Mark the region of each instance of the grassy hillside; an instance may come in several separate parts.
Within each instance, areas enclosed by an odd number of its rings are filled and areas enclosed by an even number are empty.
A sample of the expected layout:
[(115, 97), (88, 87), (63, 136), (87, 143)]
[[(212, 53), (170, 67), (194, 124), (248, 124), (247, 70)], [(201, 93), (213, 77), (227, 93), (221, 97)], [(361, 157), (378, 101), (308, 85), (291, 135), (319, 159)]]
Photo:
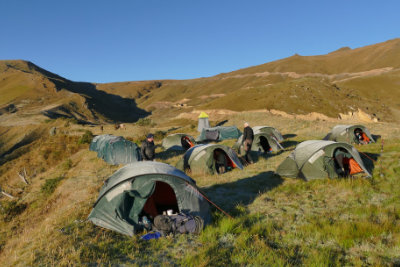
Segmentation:
[(302, 74), (310, 73), (331, 74), (350, 73), (367, 71), (369, 70), (389, 67), (398, 68), (400, 67), (400, 39), (399, 38), (388, 41), (355, 49), (343, 48), (326, 55), (312, 56), (305, 56), (295, 55), (291, 57), (276, 61), (244, 69), (234, 72), (236, 74), (252, 74), (264, 72), (294, 72)]
[(43, 69), (29, 62), (12, 60), (0, 61), (0, 92), (2, 96), (0, 103), (0, 110), (8, 104), (13, 104), (24, 110), (35, 107), (29, 113), (42, 113), (50, 118), (63, 117), (74, 118), (79, 121), (99, 122), (106, 121), (132, 122), (153, 112), (174, 112), (178, 109), (190, 110), (197, 109), (229, 109), (235, 111), (262, 109), (275, 109), (294, 114), (304, 114), (316, 112), (335, 118), (341, 113), (353, 112), (360, 109), (381, 121), (400, 121), (400, 65), (400, 38), (381, 43), (354, 49), (344, 48), (325, 55), (313, 56), (302, 56), (298, 55), (268, 63), (206, 78), (187, 80), (164, 80), (95, 84), (71, 81)]
[(339, 113), (346, 113), (360, 108), (372, 116), (384, 121), (399, 121), (400, 85), (399, 63), (400, 59), (400, 38), (385, 42), (355, 49), (345, 48), (325, 55), (315, 56), (303, 56), (297, 55), (284, 59), (207, 78), (180, 81), (172, 80), (135, 83), (114, 83), (97, 85), (98, 88), (107, 92), (114, 92), (125, 97), (135, 97), (139, 106), (145, 109), (152, 110), (159, 108), (176, 108), (176, 104), (183, 104), (188, 107), (216, 109), (222, 108), (237, 111), (256, 109), (276, 109), (295, 114), (303, 114), (311, 112), (318, 112), (333, 117), (337, 117)]
[(42, 114), (51, 118), (63, 117), (72, 118), (82, 122), (116, 121), (127, 122), (132, 122), (149, 114), (137, 107), (134, 99), (126, 98), (104, 92), (96, 89), (95, 84), (80, 82), (73, 82), (45, 70), (27, 61), (15, 60), (0, 60), (0, 92), (2, 96), (0, 103), (0, 107), (4, 105), (11, 104), (17, 107), (17, 112), (24, 114)]
[[(215, 221), (199, 236), (184, 235), (147, 242), (139, 240), (139, 236), (129, 238), (95, 226), (85, 221), (97, 196), (103, 181), (117, 169), (97, 158), (96, 153), (88, 151), (88, 145), (78, 142), (87, 129), (100, 135), (99, 127), (80, 126), (68, 123), (64, 120), (56, 120), (40, 125), (27, 126), (26, 131), (44, 131), (38, 139), (15, 150), (20, 155), (7, 160), (0, 168), (0, 187), (17, 198), (12, 201), (5, 197), (0, 198), (0, 259), (6, 266), (45, 265), (107, 265), (122, 264), (130, 266), (145, 265), (187, 265), (191, 266), (254, 265), (302, 265), (306, 266), (387, 265), (398, 263), (400, 248), (400, 206), (398, 197), (399, 185), (397, 179), (400, 168), (399, 125), (389, 123), (378, 123), (367, 125), (374, 134), (381, 134), (385, 142), (384, 153), (380, 155), (380, 143), (367, 146), (356, 146), (359, 150), (376, 159), (373, 179), (368, 180), (361, 178), (305, 182), (301, 180), (281, 178), (273, 175), (274, 170), (296, 144), (304, 140), (322, 138), (338, 121), (306, 121), (275, 116), (266, 117), (264, 113), (245, 112), (220, 117), (218, 121), (212, 121), (213, 126), (220, 120), (228, 120), (226, 125), (240, 125), (247, 120), (252, 125), (269, 125), (277, 127), (285, 135), (291, 137), (284, 142), (287, 151), (259, 158), (257, 162), (241, 171), (235, 170), (220, 176), (195, 173), (192, 176), (211, 199), (234, 217), (230, 219), (215, 210), (213, 216)], [(104, 132), (126, 136), (137, 140), (150, 131), (188, 132), (196, 136), (195, 121), (152, 117), (152, 123), (127, 124), (127, 130), (115, 131), (111, 125), (106, 125)], [(157, 148), (157, 160), (174, 165), (182, 155), (174, 152), (163, 152), (161, 148)], [(12, 134), (23, 137), (10, 127), (0, 132), (0, 139), (11, 138)], [(15, 173), (23, 168), (27, 170), (29, 185), (24, 184)], [(48, 136), (47, 128), (58, 126), (58, 133), (54, 136)], [(373, 162), (363, 156), (370, 168)], [(231, 145), (234, 141), (229, 139), (226, 144)], [(157, 139), (155, 143), (160, 144), (161, 139)]]

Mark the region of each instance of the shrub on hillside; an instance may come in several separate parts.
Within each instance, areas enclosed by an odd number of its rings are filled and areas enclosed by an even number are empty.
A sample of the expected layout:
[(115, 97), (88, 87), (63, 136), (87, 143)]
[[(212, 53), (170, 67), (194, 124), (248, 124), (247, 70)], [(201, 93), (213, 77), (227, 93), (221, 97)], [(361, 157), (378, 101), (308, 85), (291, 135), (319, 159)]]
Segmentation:
[(66, 170), (67, 170), (71, 169), (73, 164), (71, 159), (67, 159), (63, 164), (63, 168)]
[(93, 138), (94, 137), (92, 132), (88, 130), (87, 129), (83, 135), (82, 135), (78, 141), (78, 144), (90, 144)]
[(156, 131), (154, 134), (154, 139), (157, 140), (161, 140), (168, 134), (164, 131), (158, 130), (160, 131)]
[(152, 120), (149, 118), (140, 118), (136, 123), (137, 125), (142, 126), (148, 126), (152, 125)]
[(8, 202), (4, 201), (3, 203), (2, 201), (0, 208), (0, 212), (2, 216), (4, 221), (7, 222), (11, 221), (14, 217), (20, 214), (27, 208), (27, 204), (25, 203), (19, 203), (16, 201), (10, 201)]
[(47, 179), (45, 183), (41, 186), (41, 191), (44, 195), (48, 196), (52, 194), (54, 192), (58, 185), (64, 177), (62, 176), (60, 176), (55, 178), (49, 179)]

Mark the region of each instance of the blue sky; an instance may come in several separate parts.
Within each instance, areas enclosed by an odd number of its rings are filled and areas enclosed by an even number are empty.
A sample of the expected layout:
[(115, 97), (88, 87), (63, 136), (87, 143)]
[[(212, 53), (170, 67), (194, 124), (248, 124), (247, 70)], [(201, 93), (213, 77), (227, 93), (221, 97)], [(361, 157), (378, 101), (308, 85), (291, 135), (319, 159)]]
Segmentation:
[(366, 0), (310, 1), (305, 0), (261, 1), (215, 0), (211, 1), (169, 0), (92, 1), (18, 0), (0, 1), (0, 59), (21, 59), (28, 60), (48, 70), (75, 81), (106, 82), (159, 79), (185, 79), (210, 76), (283, 58), (294, 54), (307, 55), (325, 54), (344, 46), (355, 48), (400, 37), (400, 1), (370, 1)]

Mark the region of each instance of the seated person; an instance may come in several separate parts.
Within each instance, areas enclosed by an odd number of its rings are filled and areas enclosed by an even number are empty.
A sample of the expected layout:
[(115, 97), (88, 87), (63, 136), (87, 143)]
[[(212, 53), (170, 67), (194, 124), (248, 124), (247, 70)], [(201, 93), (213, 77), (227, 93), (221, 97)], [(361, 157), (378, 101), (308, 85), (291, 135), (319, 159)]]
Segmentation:
[(341, 177), (348, 177), (350, 173), (349, 166), (349, 164), (348, 163), (350, 158), (352, 158), (352, 157), (346, 150), (342, 148), (338, 148), (334, 153), (335, 163), (336, 161), (337, 167), (337, 172), (340, 178)]
[(355, 133), (356, 138), (359, 143), (362, 144), (368, 144), (370, 143), (370, 139), (368, 137), (364, 132), (360, 130), (356, 130)]
[(225, 155), (226, 154), (222, 151), (217, 149), (217, 150), (214, 151), (214, 160), (215, 158), (216, 169), (218, 174), (222, 174), (226, 172), (227, 170), (227, 161)]

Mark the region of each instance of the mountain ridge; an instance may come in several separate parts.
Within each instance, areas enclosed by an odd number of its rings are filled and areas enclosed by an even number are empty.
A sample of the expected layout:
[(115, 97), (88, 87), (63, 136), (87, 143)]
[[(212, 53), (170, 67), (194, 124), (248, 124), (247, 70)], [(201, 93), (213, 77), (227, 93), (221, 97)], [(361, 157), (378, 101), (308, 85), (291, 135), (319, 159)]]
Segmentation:
[[(397, 115), (400, 110), (400, 38), (353, 49), (345, 47), (324, 55), (308, 56), (296, 55), (267, 63), (209, 77), (184, 80), (165, 80), (133, 81), (110, 83), (94, 83), (74, 82), (39, 67), (31, 62), (21, 61), (0, 61), (0, 91), (6, 91), (4, 74), (10, 66), (22, 72), (24, 77), (16, 77), (15, 80), (20, 79), (21, 94), (13, 99), (23, 96), (30, 97), (27, 88), (32, 87), (31, 74), (37, 80), (35, 90), (57, 97), (58, 92), (73, 93), (75, 98), (80, 98), (77, 112), (82, 114), (82, 120), (97, 121), (132, 121), (158, 111), (165, 114), (165, 108), (169, 108), (171, 112), (185, 112), (194, 109), (230, 109), (236, 111), (259, 109), (273, 109), (295, 114), (304, 114), (312, 112), (318, 112), (331, 117), (336, 117), (341, 113), (345, 113), (360, 109), (380, 120), (393, 121), (399, 120)], [(135, 114), (126, 120), (122, 114)], [(13, 97), (8, 97), (10, 101), (1, 105), (12, 103)], [(120, 108), (122, 102), (125, 108)]]

